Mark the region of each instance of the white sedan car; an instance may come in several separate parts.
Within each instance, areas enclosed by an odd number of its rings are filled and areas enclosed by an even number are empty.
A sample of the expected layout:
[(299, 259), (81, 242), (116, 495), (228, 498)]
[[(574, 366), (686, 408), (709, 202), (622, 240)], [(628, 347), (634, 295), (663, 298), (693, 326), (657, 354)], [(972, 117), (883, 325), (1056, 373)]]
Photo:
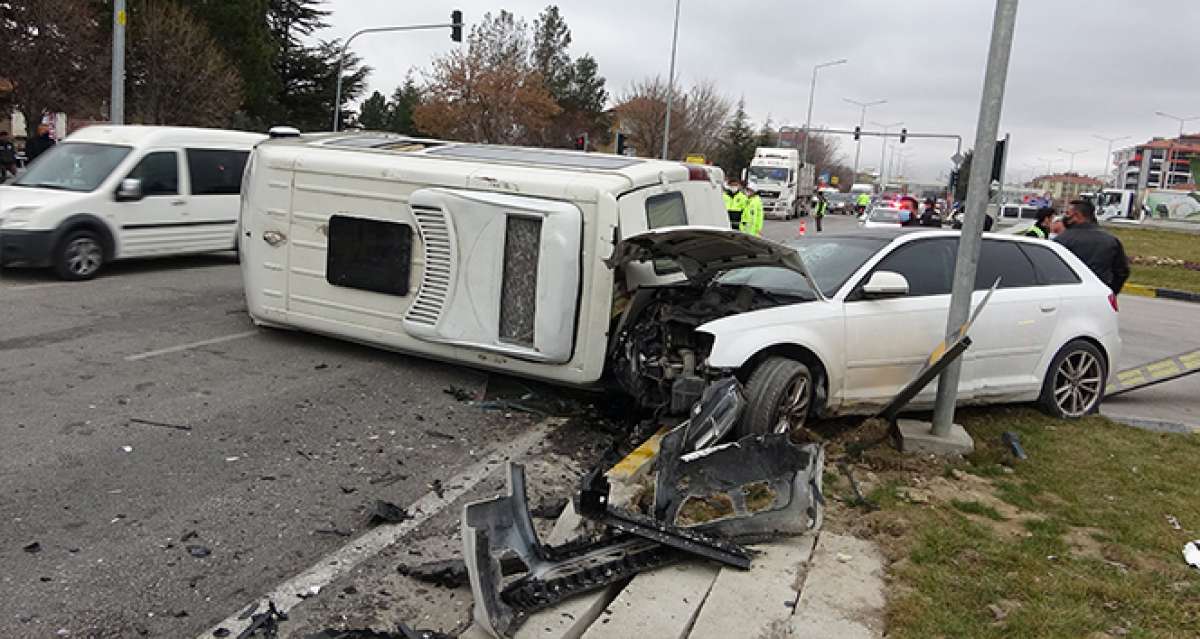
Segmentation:
[(859, 226), (865, 228), (894, 228), (899, 227), (911, 212), (897, 208), (877, 206), (862, 214), (859, 219)]
[[(846, 235), (826, 234), (781, 244), (725, 229), (675, 227), (655, 230), (626, 239), (618, 248), (613, 265), (639, 260), (675, 261), (687, 278), (679, 283), (638, 289), (615, 330), (609, 366), (623, 388), (644, 404), (667, 404), (690, 384), (732, 374), (743, 381), (749, 402), (739, 433), (791, 431), (812, 418), (845, 414), (873, 414), (918, 373), (945, 332), (959, 232), (934, 230), (868, 230)], [(1121, 348), (1116, 297), (1081, 261), (1057, 243), (985, 233), (973, 302), (976, 307), (998, 277), (1000, 285), (969, 332), (974, 344), (964, 353), (959, 398), (962, 403), (1038, 402), (1049, 414), (1070, 419), (1096, 411)], [(909, 405), (916, 409), (932, 406), (937, 384), (930, 384)]]

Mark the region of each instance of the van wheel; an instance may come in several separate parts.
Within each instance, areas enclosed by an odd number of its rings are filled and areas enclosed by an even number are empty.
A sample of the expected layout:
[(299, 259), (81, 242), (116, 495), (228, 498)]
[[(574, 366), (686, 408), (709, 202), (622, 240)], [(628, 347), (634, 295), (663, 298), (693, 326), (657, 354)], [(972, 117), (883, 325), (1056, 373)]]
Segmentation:
[(104, 254), (103, 245), (96, 234), (87, 230), (78, 230), (70, 233), (59, 245), (54, 262), (54, 268), (58, 276), (62, 279), (72, 281), (88, 280), (94, 278), (103, 264)]
[(747, 407), (738, 426), (738, 437), (754, 434), (789, 433), (804, 427), (811, 409), (814, 395), (814, 378), (808, 367), (799, 361), (783, 357), (773, 356), (766, 359), (756, 367), (746, 383)]
[(1097, 411), (1104, 396), (1107, 372), (1102, 353), (1095, 345), (1084, 340), (1074, 340), (1065, 345), (1053, 359), (1047, 371), (1039, 399), (1039, 406), (1049, 415), (1063, 419), (1076, 419)]

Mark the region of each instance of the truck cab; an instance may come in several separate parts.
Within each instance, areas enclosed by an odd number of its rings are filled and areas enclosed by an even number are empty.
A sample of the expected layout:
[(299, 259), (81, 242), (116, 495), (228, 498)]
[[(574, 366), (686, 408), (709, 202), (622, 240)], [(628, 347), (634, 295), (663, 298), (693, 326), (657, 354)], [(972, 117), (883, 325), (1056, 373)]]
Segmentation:
[(812, 191), (812, 174), (811, 167), (803, 175), (801, 171), (799, 150), (792, 148), (780, 148), (760, 147), (756, 149), (745, 177), (747, 185), (755, 190), (763, 201), (764, 216), (773, 219), (790, 219), (800, 215), (808, 197)]

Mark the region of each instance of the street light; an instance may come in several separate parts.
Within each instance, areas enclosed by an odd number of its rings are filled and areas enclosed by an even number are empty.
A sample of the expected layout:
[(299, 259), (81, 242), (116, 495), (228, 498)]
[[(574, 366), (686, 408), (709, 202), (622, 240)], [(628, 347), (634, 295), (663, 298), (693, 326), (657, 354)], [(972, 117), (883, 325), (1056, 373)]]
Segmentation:
[(1059, 152), (1068, 155), (1070, 158), (1068, 173), (1074, 173), (1074, 164), (1075, 156), (1079, 154), (1087, 152), (1087, 149), (1079, 150), (1068, 150), (1060, 147), (1056, 150)]
[(1040, 157), (1036, 159), (1040, 162), (1046, 162), (1046, 174), (1048, 175), (1052, 173), (1052, 164), (1063, 160), (1055, 158), (1044, 158)]
[(847, 62), (847, 59), (839, 59), (837, 60), (818, 64), (813, 67), (808, 108), (804, 129), (804, 139), (802, 147), (802, 167), (807, 166), (807, 155), (812, 114), (814, 102), (817, 72), (821, 68), (843, 64)]
[[(1114, 143), (1123, 140), (1130, 139), (1131, 136), (1109, 137), (1093, 134), (1094, 138), (1107, 142), (1107, 149), (1104, 162), (1105, 170), (1105, 181), (1107, 182), (1109, 178), (1113, 173), (1112, 169), (1113, 165), (1112, 160), (1112, 148)], [(1116, 183), (1114, 178), (1113, 187)]]
[(880, 173), (880, 190), (882, 191), (886, 186), (887, 182), (886, 178), (887, 174), (884, 169), (886, 159), (887, 145), (887, 134), (889, 129), (903, 125), (903, 122), (897, 122), (889, 124), (885, 124), (872, 121), (871, 124), (882, 128), (884, 135), (881, 139), (881, 160), (879, 169)]
[(1182, 138), (1184, 133), (1184, 124), (1189, 121), (1200, 120), (1200, 116), (1182, 117), (1173, 115), (1160, 111), (1155, 111), (1155, 114), (1162, 117), (1175, 120), (1179, 122), (1179, 137)]
[(445, 28), (449, 27), (451, 31), (451, 37), (454, 42), (462, 42), (462, 15), (461, 11), (456, 10), (451, 13), (451, 22), (440, 24), (429, 24), (419, 25), (374, 27), (361, 29), (353, 33), (344, 43), (339, 54), (337, 73), (335, 81), (335, 98), (333, 106), (333, 120), (332, 131), (337, 132), (340, 126), (340, 107), (343, 64), (350, 42), (360, 35), (367, 33), (400, 31), (423, 30)]
[(661, 159), (665, 160), (668, 159), (668, 148), (670, 132), (671, 113), (673, 100), (676, 54), (679, 20), (681, 0), (676, 0), (673, 37), (668, 82), (668, 91), (666, 103), (665, 128), (661, 154)]
[[(865, 123), (865, 115), (867, 108), (886, 103), (886, 99), (879, 100), (871, 102), (861, 102), (847, 98), (843, 98), (844, 101), (855, 105), (861, 107), (860, 124), (860, 129)], [(861, 136), (856, 145), (856, 151), (853, 174), (852, 182), (857, 180), (860, 159), (861, 147)]]

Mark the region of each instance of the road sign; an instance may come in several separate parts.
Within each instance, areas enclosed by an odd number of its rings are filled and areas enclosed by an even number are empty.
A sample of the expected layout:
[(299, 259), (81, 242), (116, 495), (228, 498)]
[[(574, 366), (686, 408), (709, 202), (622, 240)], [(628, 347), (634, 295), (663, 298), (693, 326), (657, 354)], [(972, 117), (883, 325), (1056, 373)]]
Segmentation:
[(830, 179), (830, 184), (835, 186), (839, 184), (839, 177), (835, 175), (832, 175)]

